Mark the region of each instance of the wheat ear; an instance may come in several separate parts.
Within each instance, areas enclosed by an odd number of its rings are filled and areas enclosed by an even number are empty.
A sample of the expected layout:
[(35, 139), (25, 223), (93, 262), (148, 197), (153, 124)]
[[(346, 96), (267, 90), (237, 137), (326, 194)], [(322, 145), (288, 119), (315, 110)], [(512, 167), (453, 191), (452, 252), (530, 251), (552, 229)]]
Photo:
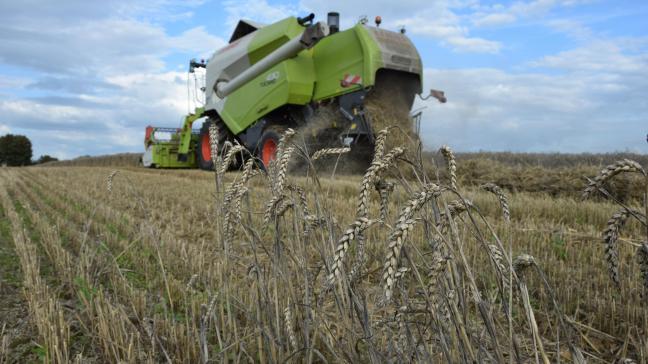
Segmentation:
[(224, 174), (226, 172), (230, 165), (234, 156), (245, 149), (242, 145), (236, 144), (229, 149), (221, 165), (220, 164), (219, 172), (220, 174)]
[(295, 185), (287, 185), (286, 188), (291, 191), (298, 194), (299, 200), (299, 204), (305, 217), (310, 215), (310, 214), (308, 206), (308, 203), (306, 194), (303, 188), (300, 187)]
[(457, 190), (458, 185), (457, 184), (457, 177), (456, 173), (457, 169), (456, 160), (454, 154), (452, 150), (449, 146), (445, 145), (440, 148), (440, 151), (444, 158), (446, 163), (450, 180), (450, 184), (452, 189)]
[(377, 221), (373, 220), (370, 220), (364, 217), (361, 217), (353, 222), (338, 241), (331, 268), (331, 272), (328, 277), (328, 285), (334, 284), (336, 279), (340, 277), (342, 265), (345, 257), (350, 247), (350, 245), (356, 237)]
[(368, 203), (370, 190), (370, 186), (375, 183), (383, 172), (391, 166), (395, 159), (404, 153), (404, 148), (396, 147), (379, 160), (374, 160), (366, 172), (361, 183), (361, 185), (356, 213), (356, 217), (366, 217), (368, 214)]
[(461, 214), (465, 212), (468, 208), (473, 206), (471, 201), (467, 200), (462, 200), (458, 199), (452, 201), (447, 204), (447, 210), (449, 213), (448, 217), (445, 210), (440, 212), (440, 218), (439, 222), (437, 226), (439, 230), (443, 234), (446, 232), (450, 225), (450, 221)]
[(280, 204), (283, 199), (285, 199), (285, 195), (281, 194), (283, 195), (278, 195), (272, 196), (270, 200), (266, 205), (266, 207), (264, 211), (264, 224), (267, 224), (273, 216), (273, 212), (276, 212), (276, 207)]
[(508, 264), (505, 264), (505, 260), (503, 251), (498, 246), (494, 244), (489, 244), (488, 248), (491, 254), (493, 260), (499, 272), (500, 277), (502, 284), (503, 292), (508, 292), (509, 284), (509, 276)]
[[(438, 289), (439, 279), (445, 271), (446, 261), (450, 259), (449, 257), (445, 257), (438, 251), (433, 252), (432, 264), (428, 273), (428, 279), (427, 290), (430, 297), (430, 301), (432, 305), (432, 311), (442, 325), (450, 321), (450, 314), (448, 308), (444, 303), (442, 295), (442, 291)], [(443, 316), (439, 318), (437, 315)]]
[(294, 147), (287, 147), (284, 151), (279, 158), (276, 167), (276, 174), (275, 187), (278, 194), (283, 193), (284, 185), (286, 179), (288, 167), (292, 154), (294, 150)]
[(378, 192), (380, 196), (380, 219), (384, 221), (387, 217), (388, 213), (388, 204), (390, 195), (394, 189), (394, 184), (383, 180), (380, 180), (375, 183), (375, 187)]
[(218, 156), (218, 151), (219, 147), (218, 142), (219, 138), (218, 129), (215, 123), (211, 123), (208, 130), (209, 134), (210, 147), (211, 158), (214, 165), (214, 170), (219, 171), (220, 169), (220, 160)]
[(442, 191), (440, 187), (430, 182), (422, 191), (413, 195), (401, 211), (398, 220), (389, 237), (388, 252), (384, 263), (383, 276), (385, 296), (388, 300), (392, 297), (395, 280), (395, 275), (398, 269), (400, 254), (405, 240), (408, 234), (413, 228), (415, 222), (413, 219), (414, 214), (424, 206), (431, 198), (439, 196)]
[(603, 236), (605, 247), (605, 256), (608, 270), (610, 277), (616, 286), (620, 288), (619, 269), (619, 260), (618, 243), (617, 243), (620, 233), (621, 228), (624, 226), (630, 213), (625, 209), (621, 209), (621, 210), (613, 214), (611, 218), (608, 220), (606, 228), (603, 232)]
[(310, 158), (313, 162), (323, 157), (330, 155), (337, 155), (347, 153), (351, 151), (351, 148), (347, 147), (343, 147), (341, 148), (329, 148), (321, 149), (315, 152)]
[(510, 217), (511, 215), (507, 198), (503, 191), (500, 187), (493, 183), (487, 183), (483, 185), (482, 184), (481, 188), (493, 194), (498, 198), (502, 211), (505, 222), (510, 222)]
[(640, 268), (642, 283), (645, 289), (648, 290), (648, 241), (644, 241), (637, 250), (637, 262)]
[(292, 312), (291, 308), (290, 299), (287, 305), (284, 310), (284, 315), (286, 330), (288, 334), (289, 340), (293, 350), (297, 350), (299, 346), (296, 335), (294, 331), (294, 324)]
[(386, 128), (381, 130), (377, 133), (375, 135), (374, 148), (374, 152), (373, 161), (379, 160), (383, 158), (385, 153), (385, 147), (386, 139), (390, 128)]
[(587, 186), (582, 193), (582, 198), (585, 199), (592, 195), (596, 191), (607, 181), (619, 174), (624, 173), (641, 173), (644, 177), (647, 174), (640, 164), (632, 160), (627, 159), (623, 159), (605, 167), (597, 176), (590, 180)]
[(272, 160), (269, 166), (266, 166), (267, 169), (273, 195), (278, 195), (283, 193), (283, 185), (285, 180), (288, 164), (291, 156), (295, 148), (288, 145), (296, 133), (293, 128), (287, 128), (280, 138), (277, 146), (276, 155), (276, 159)]

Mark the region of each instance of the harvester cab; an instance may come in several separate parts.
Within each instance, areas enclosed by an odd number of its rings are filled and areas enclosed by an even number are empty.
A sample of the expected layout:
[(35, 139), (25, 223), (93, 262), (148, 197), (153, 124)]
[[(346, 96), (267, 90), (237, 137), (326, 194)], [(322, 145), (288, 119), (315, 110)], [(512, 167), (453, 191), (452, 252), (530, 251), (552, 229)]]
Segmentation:
[[(326, 22), (314, 22), (314, 14), (299, 18), (293, 16), (268, 25), (245, 20), (239, 21), (232, 34), (229, 44), (218, 50), (206, 61), (190, 61), (189, 74), (205, 76), (200, 83), (196, 82), (194, 94), (202, 94), (200, 107), (186, 117), (180, 133), (174, 163), (156, 162), (149, 164), (161, 167), (189, 167), (195, 165), (203, 169), (213, 169), (211, 141), (215, 141), (220, 148), (216, 153), (223, 153), (226, 146), (238, 143), (244, 146), (265, 166), (275, 157), (276, 147), (283, 131), (289, 127), (301, 130), (302, 140), (309, 153), (323, 147), (350, 146), (354, 157), (370, 161), (373, 148), (374, 131), (397, 119), (408, 124), (405, 129), (414, 130), (409, 114), (415, 97), (422, 92), (422, 64), (417, 49), (403, 31), (391, 31), (379, 26), (382, 20), (377, 20), (374, 27), (363, 21), (348, 29), (340, 30), (340, 14), (331, 11)], [(192, 125), (198, 118), (205, 118), (201, 130), (193, 132)], [(210, 128), (215, 129), (217, 140), (210, 140)], [(441, 92), (432, 95), (440, 101), (446, 99)]]

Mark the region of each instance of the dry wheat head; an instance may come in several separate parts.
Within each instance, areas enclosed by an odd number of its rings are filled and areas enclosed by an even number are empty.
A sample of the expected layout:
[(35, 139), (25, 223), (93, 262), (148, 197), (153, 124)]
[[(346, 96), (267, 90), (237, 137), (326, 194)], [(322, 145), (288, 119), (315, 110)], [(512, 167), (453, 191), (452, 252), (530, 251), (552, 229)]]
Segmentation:
[(648, 241), (644, 241), (637, 249), (637, 263), (639, 264), (641, 275), (642, 283), (645, 289), (648, 290)]
[(211, 150), (210, 149), (211, 157), (212, 161), (214, 165), (214, 168), (217, 172), (220, 168), (220, 161), (218, 155), (218, 151), (219, 147), (218, 143), (219, 137), (218, 133), (218, 129), (215, 123), (211, 123), (208, 130), (209, 134), (209, 138)]
[(340, 148), (327, 148), (321, 149), (315, 152), (310, 158), (313, 162), (323, 157), (331, 155), (336, 155), (343, 154), (347, 153), (351, 151), (351, 148), (347, 147), (344, 147)]
[(394, 148), (381, 159), (379, 160), (374, 160), (364, 175), (361, 185), (356, 213), (356, 217), (366, 217), (368, 214), (368, 204), (369, 200), (370, 186), (378, 180), (381, 174), (391, 166), (395, 159), (404, 153), (404, 149), (399, 147)]
[(336, 279), (340, 277), (343, 261), (350, 247), (350, 245), (358, 235), (376, 222), (375, 220), (370, 220), (364, 217), (361, 217), (352, 223), (339, 240), (336, 249), (333, 259), (333, 263), (331, 267), (331, 271), (328, 277), (328, 285), (334, 284)]
[(603, 236), (605, 247), (605, 256), (608, 270), (610, 277), (616, 286), (620, 288), (619, 271), (619, 254), (617, 241), (619, 237), (621, 229), (625, 224), (629, 215), (628, 210), (624, 208), (613, 214), (611, 218), (608, 220), (606, 228), (603, 232)]
[(118, 174), (119, 171), (118, 170), (114, 170), (108, 175), (107, 180), (107, 189), (108, 193), (112, 193), (113, 181), (114, 177)]
[(592, 195), (596, 191), (607, 181), (619, 174), (624, 173), (640, 173), (646, 177), (646, 173), (640, 164), (635, 161), (627, 159), (623, 159), (605, 167), (598, 175), (589, 181), (587, 186), (582, 193), (582, 198), (585, 199)]
[(444, 158), (446, 162), (447, 167), (450, 180), (450, 184), (452, 189), (457, 190), (457, 177), (456, 173), (457, 169), (456, 160), (454, 154), (452, 150), (449, 146), (445, 145), (440, 148), (440, 151)]
[(234, 144), (228, 151), (221, 165), (220, 164), (219, 172), (220, 174), (224, 174), (227, 170), (229, 167), (231, 163), (233, 158), (236, 154), (245, 150), (245, 149), (246, 148), (239, 144)]
[(506, 222), (510, 222), (510, 216), (511, 216), (507, 197), (506, 196), (500, 187), (493, 183), (486, 183), (480, 187), (485, 190), (494, 194), (498, 198), (503, 215)]

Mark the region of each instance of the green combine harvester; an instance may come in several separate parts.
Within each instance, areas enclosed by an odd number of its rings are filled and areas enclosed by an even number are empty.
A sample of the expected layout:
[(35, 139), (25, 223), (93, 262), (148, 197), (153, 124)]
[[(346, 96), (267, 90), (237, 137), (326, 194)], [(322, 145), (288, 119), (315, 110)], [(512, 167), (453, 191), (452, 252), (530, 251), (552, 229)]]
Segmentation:
[[(417, 50), (404, 31), (396, 32), (380, 28), (380, 18), (376, 17), (376, 26), (369, 26), (365, 20), (346, 30), (339, 31), (339, 13), (329, 13), (327, 23), (313, 22), (314, 14), (302, 18), (290, 17), (269, 25), (263, 25), (243, 20), (238, 23), (227, 46), (215, 52), (207, 62), (191, 60), (189, 70), (190, 74), (204, 68), (204, 105), (185, 117), (182, 129), (147, 127), (145, 142), (146, 151), (141, 160), (146, 167), (212, 169), (209, 129), (212, 124), (219, 130), (219, 147), (238, 143), (250, 150), (265, 166), (274, 159), (280, 135), (287, 128), (304, 128), (313, 151), (322, 147), (351, 146), (352, 154), (370, 160), (374, 139), (371, 117), (364, 106), (367, 98), (378, 97), (391, 103), (385, 107), (404, 107), (409, 112), (416, 96), (422, 92), (422, 63)], [(335, 117), (325, 118), (317, 116), (324, 107), (330, 109)], [(192, 129), (193, 122), (204, 119), (200, 132)], [(433, 91), (433, 96), (444, 102), (443, 94)], [(160, 133), (170, 134), (169, 138), (155, 138)]]

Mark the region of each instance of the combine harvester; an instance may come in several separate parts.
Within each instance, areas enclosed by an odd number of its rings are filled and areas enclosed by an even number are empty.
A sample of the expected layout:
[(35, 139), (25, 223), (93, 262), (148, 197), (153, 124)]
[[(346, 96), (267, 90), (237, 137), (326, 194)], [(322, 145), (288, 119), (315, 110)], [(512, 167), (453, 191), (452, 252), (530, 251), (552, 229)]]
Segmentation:
[[(213, 169), (208, 128), (214, 124), (219, 132), (219, 146), (226, 146), (230, 143), (239, 143), (252, 151), (265, 166), (275, 158), (279, 138), (286, 128), (302, 128), (312, 152), (322, 147), (350, 146), (352, 155), (370, 161), (374, 139), (371, 118), (365, 107), (367, 99), (375, 97), (385, 101), (385, 109), (404, 108), (408, 114), (416, 97), (422, 93), (422, 63), (417, 50), (404, 31), (394, 32), (380, 28), (380, 17), (376, 17), (376, 26), (369, 26), (365, 19), (347, 30), (339, 31), (339, 13), (328, 13), (327, 24), (313, 22), (314, 14), (301, 18), (290, 17), (269, 25), (263, 25), (243, 20), (238, 23), (227, 46), (215, 52), (207, 62), (191, 60), (189, 72), (195, 75), (197, 69), (205, 69), (204, 105), (185, 117), (184, 124), (181, 129), (147, 127), (143, 164), (148, 167)], [(192, 123), (201, 118), (205, 119), (199, 132), (192, 130)], [(431, 95), (445, 103), (442, 92), (432, 91)], [(161, 132), (172, 134), (169, 138), (155, 138)], [(322, 117), (322, 109), (329, 109), (328, 117)]]

